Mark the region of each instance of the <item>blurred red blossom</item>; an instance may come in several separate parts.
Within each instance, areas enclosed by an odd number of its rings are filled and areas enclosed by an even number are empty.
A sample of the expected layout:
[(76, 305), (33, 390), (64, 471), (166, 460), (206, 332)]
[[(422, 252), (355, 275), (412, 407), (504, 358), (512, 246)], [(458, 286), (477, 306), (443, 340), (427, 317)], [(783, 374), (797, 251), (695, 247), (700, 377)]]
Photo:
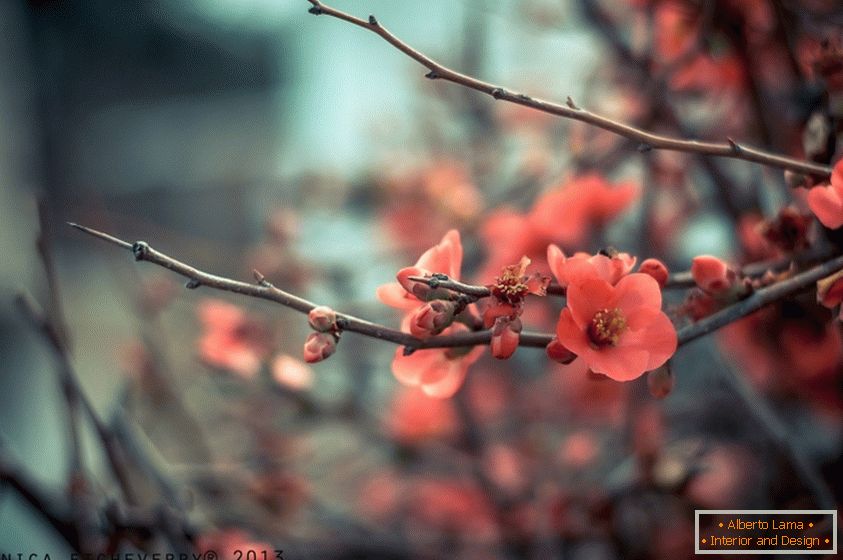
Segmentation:
[(640, 187), (631, 181), (613, 185), (599, 174), (593, 173), (570, 179), (546, 191), (537, 199), (528, 213), (524, 214), (509, 208), (502, 208), (489, 214), (481, 226), (480, 232), (488, 253), (487, 261), (480, 278), (491, 277), (504, 267), (526, 255), (537, 265), (539, 271), (544, 271), (543, 264), (546, 258), (548, 244), (556, 243), (568, 248), (579, 246), (595, 227), (603, 226), (627, 209), (640, 195)]
[(267, 356), (270, 350), (270, 334), (265, 324), (249, 316), (239, 307), (219, 299), (205, 299), (198, 304), (197, 311), (202, 327), (202, 334), (198, 342), (200, 358), (209, 365), (227, 370), (246, 378), (252, 378), (259, 370), (262, 362)]
[(455, 435), (458, 429), (457, 417), (452, 401), (430, 397), (418, 388), (402, 388), (395, 393), (389, 406), (385, 422), (386, 429), (390, 436), (397, 441), (404, 444), (417, 444), (427, 440), (440, 438), (446, 439)]

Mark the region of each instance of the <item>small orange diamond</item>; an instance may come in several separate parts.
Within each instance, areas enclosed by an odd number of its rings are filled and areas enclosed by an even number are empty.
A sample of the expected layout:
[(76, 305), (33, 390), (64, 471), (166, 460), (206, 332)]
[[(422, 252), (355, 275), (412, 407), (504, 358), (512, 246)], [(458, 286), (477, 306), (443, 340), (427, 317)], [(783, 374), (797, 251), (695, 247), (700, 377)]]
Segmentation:
[(701, 543), (702, 542), (704, 544), (707, 542), (706, 539), (702, 539)]
[(825, 543), (829, 543), (830, 542), (828, 538), (826, 538), (825, 541)]
[(725, 525), (722, 523), (723, 522), (719, 523), (719, 527), (723, 527)]
[(814, 525), (813, 523), (809, 523), (809, 527), (813, 527)]

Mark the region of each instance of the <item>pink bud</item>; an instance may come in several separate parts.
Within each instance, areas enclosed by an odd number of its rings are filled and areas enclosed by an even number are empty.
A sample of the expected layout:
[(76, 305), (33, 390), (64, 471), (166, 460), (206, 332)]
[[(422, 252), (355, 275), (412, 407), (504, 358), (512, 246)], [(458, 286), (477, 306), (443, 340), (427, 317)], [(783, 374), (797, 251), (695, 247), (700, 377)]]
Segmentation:
[(577, 355), (572, 352), (560, 343), (555, 336), (552, 341), (546, 346), (546, 354), (550, 359), (565, 365), (572, 363), (576, 359)]
[(672, 391), (675, 383), (675, 378), (668, 362), (664, 365), (648, 373), (647, 378), (647, 382), (648, 388), (652, 396), (658, 399), (662, 399), (669, 395)]
[(669, 274), (666, 266), (659, 259), (650, 258), (642, 262), (637, 272), (646, 274), (652, 277), (656, 280), (660, 287), (664, 287), (667, 282)]
[(520, 338), (520, 333), (522, 326), (520, 319), (509, 320), (508, 318), (501, 317), (495, 320), (495, 324), (492, 330), (492, 337), (490, 347), (493, 357), (500, 359), (507, 359), (514, 353), (518, 346)]
[(454, 319), (456, 306), (455, 302), (440, 300), (434, 300), (423, 305), (415, 311), (410, 322), (410, 332), (415, 336), (422, 338), (438, 334), (444, 329), (452, 324)]
[(410, 277), (424, 277), (432, 275), (427, 271), (418, 267), (413, 266), (401, 269), (397, 274), (397, 279), (400, 285), (409, 293), (413, 295), (422, 301), (426, 300), (428, 295), (432, 289), (426, 283), (410, 280)]
[(309, 363), (315, 363), (323, 360), (335, 353), (337, 340), (333, 334), (318, 332), (314, 332), (309, 335), (306, 340), (304, 346), (304, 360)]
[(727, 264), (719, 258), (708, 255), (702, 255), (694, 258), (692, 262), (691, 271), (692, 276), (697, 285), (706, 292), (713, 294), (719, 294), (728, 290), (735, 284), (736, 276), (734, 272), (730, 270)]
[(315, 330), (321, 332), (328, 332), (336, 328), (336, 312), (327, 306), (318, 306), (311, 310), (308, 315), (309, 325)]

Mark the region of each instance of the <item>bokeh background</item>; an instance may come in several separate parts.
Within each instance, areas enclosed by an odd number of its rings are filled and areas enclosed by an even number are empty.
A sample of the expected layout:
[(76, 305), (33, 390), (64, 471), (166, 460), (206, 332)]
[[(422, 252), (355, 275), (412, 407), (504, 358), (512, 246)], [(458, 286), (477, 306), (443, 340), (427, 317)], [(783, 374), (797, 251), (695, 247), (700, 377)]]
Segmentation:
[[(344, 311), (397, 327), (400, 318), (375, 298), (375, 290), (453, 227), (461, 230), (466, 251), (464, 277), (487, 283), (521, 235), (492, 219), (527, 213), (538, 197), (580, 174), (596, 173), (612, 182), (631, 181), (644, 187), (635, 202), (589, 227), (567, 250), (595, 251), (608, 245), (682, 269), (699, 253), (745, 263), (772, 255), (749, 226), (801, 201), (788, 190), (782, 172), (738, 161), (712, 161), (674, 153), (639, 152), (634, 143), (422, 77), (426, 71), (373, 34), (329, 17), (312, 17), (304, 0), (157, 0), (145, 2), (7, 0), (0, 5), (0, 447), (58, 506), (67, 501), (68, 423), (54, 353), (14, 303), (22, 289), (32, 294), (65, 327), (73, 367), (98, 416), (123, 438), (143, 508), (165, 503), (185, 514), (201, 543), (270, 542), (288, 557), (462, 557), (679, 558), (691, 551), (693, 507), (785, 508), (817, 506), (816, 486), (804, 480), (804, 464), (835, 504), (841, 494), (841, 357), (839, 328), (806, 297), (733, 331), (727, 343), (712, 337), (680, 350), (673, 362), (677, 388), (662, 402), (649, 396), (645, 380), (623, 385), (595, 379), (573, 366), (548, 365), (543, 352), (525, 349), (503, 364), (484, 355), (453, 402), (429, 401), (401, 387), (390, 372), (393, 346), (347, 334), (334, 358), (312, 367), (299, 362), (307, 321), (290, 310), (200, 289), (183, 291), (179, 279), (64, 225), (71, 220), (153, 246), (208, 271), (246, 280), (258, 269), (280, 287)], [(823, 38), (839, 38), (843, 14), (834, 1), (462, 1), (393, 2), (336, 2), (361, 18), (371, 13), (409, 44), (458, 70), (556, 101), (569, 96), (587, 108), (673, 135), (721, 139), (727, 135), (780, 152), (831, 161), (835, 153), (834, 127), (820, 150), (805, 131), (812, 117), (837, 123), (834, 93), (813, 66)], [(0, 485), (0, 552), (68, 554), (68, 544), (9, 485)], [(83, 420), (81, 441), (92, 509), (98, 511), (120, 496), (91, 423)], [(52, 290), (34, 242), (44, 233), (57, 280)], [(119, 549), (166, 550), (173, 543), (127, 539)], [(536, 312), (530, 320), (549, 331), (553, 316)]]

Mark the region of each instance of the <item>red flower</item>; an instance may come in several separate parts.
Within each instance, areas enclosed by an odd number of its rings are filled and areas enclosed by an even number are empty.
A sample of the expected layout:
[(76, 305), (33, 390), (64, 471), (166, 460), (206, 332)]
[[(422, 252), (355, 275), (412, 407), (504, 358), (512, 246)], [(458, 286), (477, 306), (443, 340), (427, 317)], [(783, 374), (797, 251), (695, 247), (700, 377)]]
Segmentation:
[(834, 166), (829, 185), (812, 187), (807, 196), (808, 205), (822, 224), (831, 229), (836, 229), (843, 226), (843, 158)]
[(418, 307), (422, 300), (414, 294), (424, 295), (428, 286), (421, 283), (409, 280), (409, 276), (427, 276), (436, 273), (443, 273), (455, 280), (459, 280), (463, 253), (459, 231), (450, 229), (445, 235), (439, 244), (427, 250), (418, 260), (414, 266), (402, 269), (398, 274), (398, 281), (380, 286), (377, 290), (377, 296), (385, 304), (395, 308), (409, 311)]
[[(469, 367), (478, 359), (483, 350), (482, 345), (471, 349), (461, 348), (442, 348), (417, 350), (405, 357), (402, 347), (397, 348), (392, 365), (392, 370), (397, 379), (404, 384), (413, 387), (420, 387), (426, 395), (438, 398), (449, 398), (462, 386)], [(446, 335), (469, 330), (461, 323), (456, 323), (441, 333)]]
[(674, 353), (677, 347), (676, 331), (668, 317), (661, 310), (661, 293), (655, 279), (644, 274), (636, 273), (624, 277), (614, 286), (602, 278), (594, 276), (568, 286), (567, 307), (561, 312), (556, 331), (558, 341), (585, 362), (591, 370), (619, 381), (628, 381), (660, 366)]

